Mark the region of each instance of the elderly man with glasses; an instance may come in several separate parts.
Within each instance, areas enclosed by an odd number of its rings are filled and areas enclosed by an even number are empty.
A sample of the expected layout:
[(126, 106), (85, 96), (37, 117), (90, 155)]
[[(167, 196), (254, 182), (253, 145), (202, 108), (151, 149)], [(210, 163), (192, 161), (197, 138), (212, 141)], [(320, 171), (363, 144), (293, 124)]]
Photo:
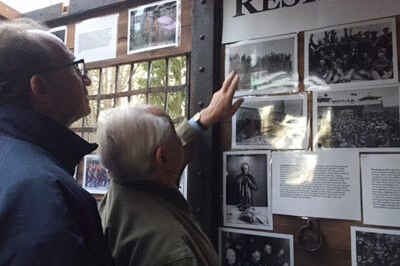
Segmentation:
[[(94, 198), (79, 186), (72, 177), (74, 169), (83, 156), (95, 150), (98, 145), (88, 143), (68, 129), (71, 124), (90, 113), (86, 86), (90, 85), (83, 60), (76, 61), (73, 55), (62, 42), (37, 23), (27, 19), (0, 23), (0, 203), (0, 265), (61, 265), (112, 265), (113, 261), (101, 228), (101, 223)], [(207, 107), (205, 112), (207, 119), (214, 123), (223, 118), (221, 114), (239, 107), (240, 101), (232, 107), (232, 95), (216, 94), (215, 104)], [(188, 135), (193, 128), (187, 124), (187, 131), (182, 133)]]

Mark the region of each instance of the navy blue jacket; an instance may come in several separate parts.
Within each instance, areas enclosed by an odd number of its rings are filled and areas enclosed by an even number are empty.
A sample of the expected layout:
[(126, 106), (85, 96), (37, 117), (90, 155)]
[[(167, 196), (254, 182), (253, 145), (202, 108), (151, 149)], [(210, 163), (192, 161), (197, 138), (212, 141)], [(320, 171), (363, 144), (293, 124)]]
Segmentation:
[(96, 149), (97, 145), (88, 143), (65, 127), (48, 118), (26, 109), (3, 105), (0, 109), (0, 265), (36, 265), (47, 266), (112, 265), (112, 259), (102, 232), (101, 223), (94, 198), (79, 186), (72, 177), (74, 167), (84, 155)]

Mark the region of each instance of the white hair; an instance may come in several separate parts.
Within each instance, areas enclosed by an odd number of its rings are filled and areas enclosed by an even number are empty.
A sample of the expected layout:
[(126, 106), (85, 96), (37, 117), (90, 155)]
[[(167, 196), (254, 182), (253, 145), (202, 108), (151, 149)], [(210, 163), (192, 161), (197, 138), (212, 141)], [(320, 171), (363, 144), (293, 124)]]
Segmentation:
[(122, 107), (111, 109), (101, 113), (98, 121), (97, 138), (99, 145), (98, 151), (103, 165), (109, 170), (111, 178), (121, 183), (127, 183), (140, 180), (148, 180), (152, 177), (154, 155), (155, 149), (160, 145), (164, 143), (173, 131), (173, 128), (167, 116), (159, 116), (150, 112), (148, 108), (155, 108), (149, 105), (136, 105), (138, 106)]

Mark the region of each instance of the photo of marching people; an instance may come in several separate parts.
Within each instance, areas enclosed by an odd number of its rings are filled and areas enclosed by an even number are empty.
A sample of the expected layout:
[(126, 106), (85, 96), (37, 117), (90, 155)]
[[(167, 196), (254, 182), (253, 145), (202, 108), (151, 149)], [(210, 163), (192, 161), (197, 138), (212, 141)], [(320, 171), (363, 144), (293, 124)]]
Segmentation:
[(338, 91), (322, 91), (315, 94), (314, 99), (314, 105), (317, 109), (314, 125), (314, 131), (317, 134), (315, 139), (318, 148), (349, 148), (366, 149), (370, 148), (379, 149), (396, 148), (400, 147), (399, 106), (399, 87), (394, 86), (392, 87), (379, 87), (368, 89), (358, 89)]
[(305, 149), (307, 145), (308, 134), (307, 131), (307, 103), (305, 95), (289, 95), (287, 96), (257, 97), (249, 98), (245, 98), (245, 100), (233, 118), (232, 127), (232, 148), (237, 149)]
[(220, 265), (227, 266), (290, 266), (294, 265), (293, 254), (293, 237), (290, 235), (270, 233), (241, 230), (224, 228), (220, 228), (220, 253)]
[(84, 188), (91, 193), (98, 194), (105, 194), (107, 191), (110, 183), (110, 179), (106, 168), (101, 165), (100, 160), (98, 155), (86, 155), (84, 158), (84, 163), (83, 184), (83, 188)]
[(352, 254), (353, 266), (396, 266), (400, 265), (400, 231), (387, 230), (375, 229), (371, 228), (351, 227), (352, 241)]
[(178, 46), (180, 31), (180, 1), (174, 0), (167, 0), (143, 6), (129, 10), (129, 33), (128, 54), (140, 52), (172, 46)]
[(232, 71), (238, 73), (240, 80), (235, 96), (265, 93), (290, 92), (297, 90), (298, 81), (297, 66), (297, 35), (293, 35), (284, 37), (264, 39), (240, 42), (226, 46), (225, 66), (226, 76)]
[(305, 82), (306, 87), (310, 87), (321, 86), (327, 88), (333, 88), (341, 84), (352, 83), (353, 85), (357, 82), (364, 86), (368, 84), (395, 83), (398, 78), (396, 34), (395, 19), (386, 19), (377, 22), (365, 24), (356, 24), (311, 32), (306, 32), (305, 38), (306, 42), (305, 61)]
[(271, 190), (271, 182), (270, 171), (268, 163), (270, 158), (270, 153), (266, 151), (245, 151), (241, 152), (224, 152), (224, 200), (223, 207), (224, 225), (239, 227), (272, 230)]

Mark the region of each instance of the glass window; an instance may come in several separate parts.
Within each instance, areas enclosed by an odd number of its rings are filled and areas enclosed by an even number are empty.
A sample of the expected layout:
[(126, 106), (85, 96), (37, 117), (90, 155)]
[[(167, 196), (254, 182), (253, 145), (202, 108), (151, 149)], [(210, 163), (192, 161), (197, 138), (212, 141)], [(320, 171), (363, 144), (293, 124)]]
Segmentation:
[(80, 119), (71, 124), (70, 128), (81, 128), (82, 126), (82, 119)]
[(100, 72), (100, 70), (98, 69), (88, 70), (88, 77), (89, 77), (91, 81), (91, 85), (87, 87), (88, 91), (88, 95), (96, 95), (98, 94), (99, 86), (99, 82), (100, 76), (99, 78)]
[(146, 98), (145, 94), (140, 94), (136, 95), (132, 95), (130, 98), (130, 105), (142, 104), (146, 104)]
[(91, 100), (90, 99), (89, 104), (91, 111), (89, 115), (84, 118), (84, 127), (96, 127), (97, 125), (97, 113), (98, 111), (97, 100)]
[(169, 59), (168, 83), (169, 86), (176, 86), (185, 85), (186, 83), (187, 68), (186, 65), (186, 57), (182, 56), (178, 56), (180, 57), (174, 57)]
[(121, 106), (125, 106), (129, 105), (128, 98), (129, 97), (119, 97), (117, 98), (116, 99), (116, 105), (117, 107)]
[(125, 64), (127, 65), (120, 65), (118, 69), (118, 75), (117, 92), (125, 92), (129, 90), (129, 81), (131, 66), (130, 64)]
[(167, 98), (167, 112), (170, 116), (172, 120), (180, 119), (181, 118), (185, 117), (186, 111), (186, 100), (185, 93), (184, 91), (180, 91), (178, 92), (169, 92)]
[(149, 104), (155, 106), (159, 107), (160, 109), (165, 110), (164, 108), (165, 102), (165, 93), (153, 93), (149, 95)]
[(160, 59), (162, 60), (156, 60), (151, 62), (150, 81), (150, 87), (162, 87), (166, 85), (166, 60), (164, 59)]
[(101, 84), (100, 89), (100, 93), (104, 95), (105, 94), (111, 94), (115, 93), (116, 70), (116, 67), (107, 67), (109, 68), (104, 68), (102, 69)]
[(99, 112), (109, 109), (114, 107), (114, 99), (103, 99), (105, 100), (100, 100)]
[(132, 70), (131, 89), (134, 90), (146, 89), (147, 87), (147, 83), (148, 69), (149, 63), (147, 62), (143, 62), (145, 63), (140, 63), (134, 64), (134, 66)]

